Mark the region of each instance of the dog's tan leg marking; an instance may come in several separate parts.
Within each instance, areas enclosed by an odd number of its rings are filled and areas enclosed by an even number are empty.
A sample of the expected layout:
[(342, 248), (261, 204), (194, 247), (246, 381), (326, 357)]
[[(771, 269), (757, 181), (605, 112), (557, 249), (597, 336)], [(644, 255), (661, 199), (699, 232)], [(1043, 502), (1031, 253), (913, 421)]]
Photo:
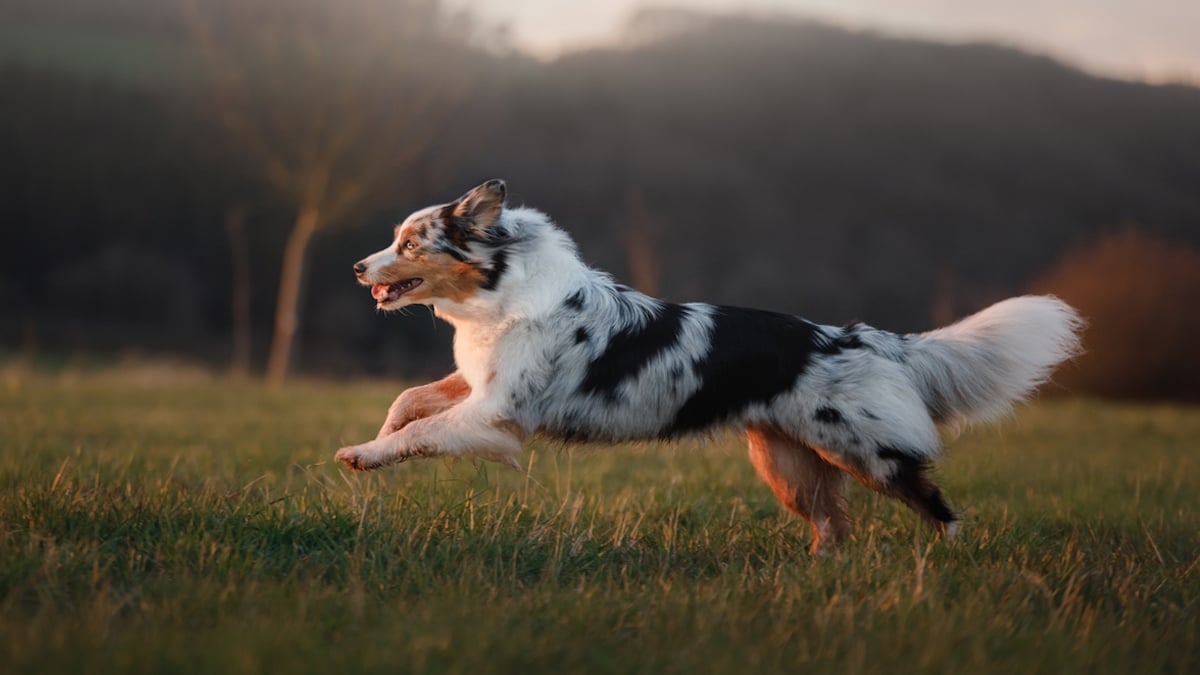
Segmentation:
[(439, 413), (459, 403), (467, 397), (471, 390), (464, 378), (456, 372), (438, 381), (409, 389), (400, 394), (390, 407), (385, 421), (375, 439), (381, 439), (403, 428), (411, 422)]
[(473, 456), (502, 463), (519, 470), (520, 465), (517, 459), (525, 433), (517, 423), (504, 419), (488, 419), (478, 415), (468, 404), (449, 408), (443, 412), (410, 422), (400, 430), (370, 442), (340, 449), (335, 456), (336, 460), (355, 470), (371, 470), (410, 459), (443, 456)]
[(845, 499), (846, 482), (843, 471), (822, 459), (814, 450), (773, 430), (748, 427), (749, 457), (759, 475), (771, 488), (778, 499), (786, 508), (809, 520), (814, 538), (809, 551), (817, 555), (850, 534), (852, 524), (846, 512)]

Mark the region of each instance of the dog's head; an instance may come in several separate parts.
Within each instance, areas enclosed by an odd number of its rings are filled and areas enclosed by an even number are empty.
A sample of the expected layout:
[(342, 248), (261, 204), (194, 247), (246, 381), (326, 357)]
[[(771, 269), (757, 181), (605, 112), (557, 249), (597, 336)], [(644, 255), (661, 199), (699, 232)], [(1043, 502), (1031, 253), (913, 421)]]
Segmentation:
[(357, 262), (353, 268), (361, 285), (369, 286), (379, 309), (392, 310), (412, 304), (432, 304), (439, 299), (462, 303), (482, 291), (495, 289), (506, 266), (505, 244), (510, 235), (501, 223), (507, 188), (502, 180), (492, 179), (471, 190), (455, 201), (415, 212), (395, 228), (393, 244)]

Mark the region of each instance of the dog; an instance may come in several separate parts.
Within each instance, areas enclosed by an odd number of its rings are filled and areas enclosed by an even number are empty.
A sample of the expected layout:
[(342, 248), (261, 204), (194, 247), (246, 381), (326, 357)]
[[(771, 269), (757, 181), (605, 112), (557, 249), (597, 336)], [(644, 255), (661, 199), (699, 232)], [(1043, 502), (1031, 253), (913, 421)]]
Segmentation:
[(613, 443), (640, 440), (671, 440), (731, 428), (745, 431), (752, 465), (786, 508), (809, 521), (813, 551), (818, 554), (852, 533), (845, 502), (847, 476), (910, 507), (944, 537), (953, 539), (961, 524), (929, 472), (942, 447), (937, 426), (996, 420), (1043, 383), (1059, 363), (1079, 353), (1082, 319), (1070, 306), (1049, 295), (1006, 299), (952, 325), (921, 334), (900, 335), (857, 323), (842, 327), (820, 325), (795, 316), (754, 309), (697, 303), (675, 304), (651, 298), (582, 263), (573, 241), (541, 211), (506, 205), (506, 184), (498, 179), (485, 182), (454, 201), (416, 211), (395, 228), (392, 244), (354, 264), (354, 273), (383, 311), (423, 303), (454, 327), (454, 355), (457, 371), (441, 380), (404, 391), (391, 406), (376, 440), (338, 450), (335, 459), (356, 470), (371, 470), (413, 458), (474, 456), (518, 467), (523, 441), (535, 433), (569, 442)]

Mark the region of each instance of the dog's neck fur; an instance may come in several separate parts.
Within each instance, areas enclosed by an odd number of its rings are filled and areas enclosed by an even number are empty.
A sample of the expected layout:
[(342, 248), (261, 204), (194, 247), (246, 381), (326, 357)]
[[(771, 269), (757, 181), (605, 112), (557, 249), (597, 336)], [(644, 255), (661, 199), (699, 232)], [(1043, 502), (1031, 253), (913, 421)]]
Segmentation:
[(581, 261), (576, 248), (568, 235), (553, 224), (545, 214), (530, 208), (516, 208), (503, 211), (498, 225), (509, 233), (509, 242), (504, 247), (507, 267), (497, 287), (461, 303), (437, 298), (432, 304), (436, 315), (459, 329), (469, 328), (473, 325), (492, 328), (523, 319), (536, 319), (549, 313), (559, 306), (565, 297), (598, 275)]
[(456, 364), (473, 387), (481, 386), (491, 368), (491, 356), (497, 343), (519, 323), (535, 323), (559, 309), (567, 297), (581, 288), (612, 282), (607, 275), (590, 268), (581, 261), (573, 241), (544, 214), (532, 208), (504, 209), (497, 225), (510, 233), (504, 248), (507, 268), (496, 288), (461, 302), (438, 298), (432, 304), (435, 314), (455, 327), (454, 351)]

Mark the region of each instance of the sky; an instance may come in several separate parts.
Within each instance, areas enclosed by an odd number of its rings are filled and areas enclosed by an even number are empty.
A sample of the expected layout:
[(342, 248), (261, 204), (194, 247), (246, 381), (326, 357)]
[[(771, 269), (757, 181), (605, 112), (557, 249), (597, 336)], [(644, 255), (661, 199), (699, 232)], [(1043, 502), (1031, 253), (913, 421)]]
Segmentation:
[[(1096, 74), (1133, 79), (1200, 83), (1200, 0), (667, 0), (649, 0), (649, 4), (760, 15), (785, 14), (824, 20), (853, 28), (877, 30), (897, 35), (946, 41), (988, 40), (1059, 58)], [(486, 20), (506, 25), (517, 48), (547, 59), (575, 48), (620, 43), (623, 24), (636, 10), (648, 4), (648, 0), (457, 0)]]

